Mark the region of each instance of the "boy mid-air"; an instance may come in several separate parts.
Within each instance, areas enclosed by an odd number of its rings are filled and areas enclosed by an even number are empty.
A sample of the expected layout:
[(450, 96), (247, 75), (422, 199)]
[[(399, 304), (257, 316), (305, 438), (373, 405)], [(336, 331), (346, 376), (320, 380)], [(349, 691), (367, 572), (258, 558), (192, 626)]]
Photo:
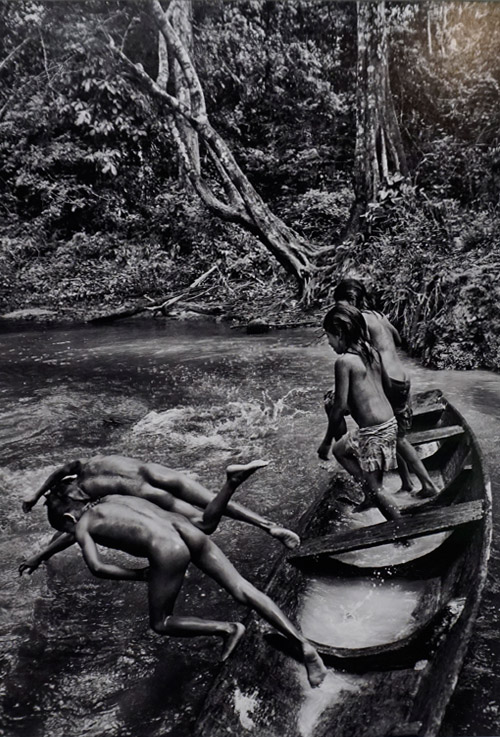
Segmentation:
[[(222, 660), (227, 659), (245, 632), (245, 626), (238, 622), (210, 620), (195, 616), (179, 616), (174, 614), (174, 606), (190, 562), (213, 579), (239, 602), (252, 608), (300, 649), (311, 686), (319, 686), (327, 672), (322, 660), (313, 645), (300, 633), (271, 599), (243, 578), (216, 544), (197, 526), (183, 515), (167, 511), (144, 499), (132, 496), (115, 495), (107, 496), (93, 502), (82, 496), (78, 484), (74, 481), (48, 494), (47, 501), (49, 519), (63, 534), (39, 553), (22, 563), (18, 571), (31, 573), (44, 561), (77, 541), (90, 571), (98, 577), (118, 580), (147, 581), (150, 625), (158, 634), (185, 637), (208, 635), (220, 636), (224, 641)], [(149, 560), (147, 568), (130, 568), (103, 560), (98, 551), (97, 544)], [(202, 527), (208, 522), (215, 529), (234, 490), (226, 486), (207, 506), (200, 521)], [(248, 467), (242, 467), (242, 474), (248, 473)]]
[[(104, 455), (70, 461), (55, 470), (38, 489), (22, 505), (24, 512), (29, 512), (42, 496), (66, 479), (75, 478), (82, 493), (86, 494), (87, 500), (96, 500), (105, 495), (118, 494), (140, 497), (156, 504), (165, 510), (181, 513), (190, 518), (201, 519), (201, 512), (194, 507), (204, 510), (216, 496), (197, 481), (186, 474), (169, 468), (159, 463), (143, 462), (133, 458), (117, 455)], [(258, 527), (282, 542), (287, 548), (294, 548), (300, 544), (300, 539), (294, 532), (281, 526), (236, 502), (230, 501), (224, 514), (232, 518)], [(242, 474), (241, 466), (228, 466), (224, 488), (234, 491), (250, 474)], [(253, 461), (251, 473), (268, 463)]]

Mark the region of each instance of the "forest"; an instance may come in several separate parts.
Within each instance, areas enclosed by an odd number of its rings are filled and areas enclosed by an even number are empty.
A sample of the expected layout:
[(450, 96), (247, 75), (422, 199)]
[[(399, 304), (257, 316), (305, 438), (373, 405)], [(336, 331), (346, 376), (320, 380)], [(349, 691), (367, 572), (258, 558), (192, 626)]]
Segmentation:
[(117, 314), (166, 314), (182, 309), (244, 323), (262, 317), (273, 323), (315, 322), (332, 300), (331, 291), (340, 277), (353, 274), (365, 280), (382, 308), (400, 329), (407, 350), (431, 368), (500, 368), (500, 104), (500, 6), (495, 2), (337, 2), (330, 0), (150, 0), (0, 0), (0, 312), (41, 308), (56, 320), (94, 319)]

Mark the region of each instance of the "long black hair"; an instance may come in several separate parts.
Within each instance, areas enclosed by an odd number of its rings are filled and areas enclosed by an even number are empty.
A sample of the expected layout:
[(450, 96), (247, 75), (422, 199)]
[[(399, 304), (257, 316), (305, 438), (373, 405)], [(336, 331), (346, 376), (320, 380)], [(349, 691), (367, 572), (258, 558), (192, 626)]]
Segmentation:
[(359, 309), (350, 304), (342, 303), (338, 303), (328, 311), (323, 320), (323, 329), (328, 333), (336, 335), (341, 335), (346, 345), (346, 348), (357, 347), (361, 357), (364, 362), (371, 365), (375, 354), (374, 349), (371, 343), (365, 319)]
[(339, 282), (335, 289), (333, 294), (335, 301), (345, 301), (353, 305), (360, 310), (371, 307), (371, 301), (365, 286), (360, 280), (353, 278), (348, 278)]

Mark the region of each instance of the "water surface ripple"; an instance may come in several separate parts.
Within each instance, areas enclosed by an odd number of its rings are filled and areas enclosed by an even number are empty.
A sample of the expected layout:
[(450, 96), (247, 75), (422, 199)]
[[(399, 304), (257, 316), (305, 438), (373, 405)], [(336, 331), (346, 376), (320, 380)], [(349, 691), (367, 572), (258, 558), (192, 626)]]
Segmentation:
[[(64, 552), (29, 577), (17, 577), (19, 562), (52, 535), (41, 504), (25, 517), (20, 510), (20, 501), (62, 462), (76, 457), (115, 452), (157, 461), (188, 471), (214, 490), (221, 484), (227, 462), (262, 457), (272, 462), (238, 491), (240, 501), (292, 528), (328, 475), (319, 465), (315, 451), (325, 427), (320, 398), (332, 381), (333, 356), (326, 343), (317, 341), (317, 331), (281, 331), (263, 336), (249, 336), (212, 324), (170, 324), (136, 321), (111, 326), (45, 330), (19, 327), (0, 335), (0, 531), (0, 700), (0, 734), (12, 737), (186, 737), (217, 668), (220, 643), (210, 638), (180, 640), (157, 637), (148, 627), (146, 593), (142, 584), (96, 580), (88, 573), (77, 549)], [(488, 584), (471, 646), (441, 734), (474, 737), (497, 734), (500, 687), (498, 630), (500, 555), (496, 522)], [(486, 454), (493, 483), (495, 520), (499, 489), (500, 377), (489, 372), (430, 372), (410, 363), (416, 389), (440, 387), (469, 420)], [(245, 576), (261, 587), (281, 549), (277, 542), (256, 529), (225, 519), (214, 537)], [(193, 568), (183, 587), (177, 611), (209, 617), (243, 619), (245, 610)]]

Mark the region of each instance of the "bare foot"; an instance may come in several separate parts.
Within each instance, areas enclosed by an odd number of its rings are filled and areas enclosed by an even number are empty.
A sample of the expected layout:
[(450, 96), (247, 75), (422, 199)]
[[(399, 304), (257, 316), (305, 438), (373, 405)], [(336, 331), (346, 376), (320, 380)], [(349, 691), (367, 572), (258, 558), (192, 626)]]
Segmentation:
[(255, 472), (259, 469), (267, 466), (269, 462), (261, 460), (256, 460), (244, 465), (233, 464), (227, 467), (226, 472), (227, 479), (235, 489)]
[(224, 662), (231, 654), (235, 648), (241, 638), (244, 634), (246, 630), (245, 626), (241, 623), (234, 622), (229, 625), (231, 629), (226, 638), (224, 648), (221, 657), (221, 661)]
[(324, 679), (328, 671), (316, 649), (310, 644), (310, 643), (306, 643), (302, 647), (305, 665), (309, 682), (312, 687), (316, 687), (320, 685)]
[(411, 492), (415, 489), (415, 486), (411, 482), (409, 483), (403, 483), (401, 487), (396, 493)]
[(286, 528), (276, 526), (269, 529), (269, 534), (274, 537), (280, 540), (287, 548), (292, 549), (297, 548), (300, 544), (300, 537), (294, 532)]
[(357, 513), (358, 512), (362, 512), (375, 506), (371, 499), (369, 497), (365, 497), (365, 499), (360, 504), (356, 505), (355, 509), (353, 510)]
[(415, 494), (416, 497), (421, 498), (428, 499), (435, 498), (439, 495), (439, 491), (436, 486), (432, 485), (433, 486), (425, 486), (423, 485), (420, 491)]

